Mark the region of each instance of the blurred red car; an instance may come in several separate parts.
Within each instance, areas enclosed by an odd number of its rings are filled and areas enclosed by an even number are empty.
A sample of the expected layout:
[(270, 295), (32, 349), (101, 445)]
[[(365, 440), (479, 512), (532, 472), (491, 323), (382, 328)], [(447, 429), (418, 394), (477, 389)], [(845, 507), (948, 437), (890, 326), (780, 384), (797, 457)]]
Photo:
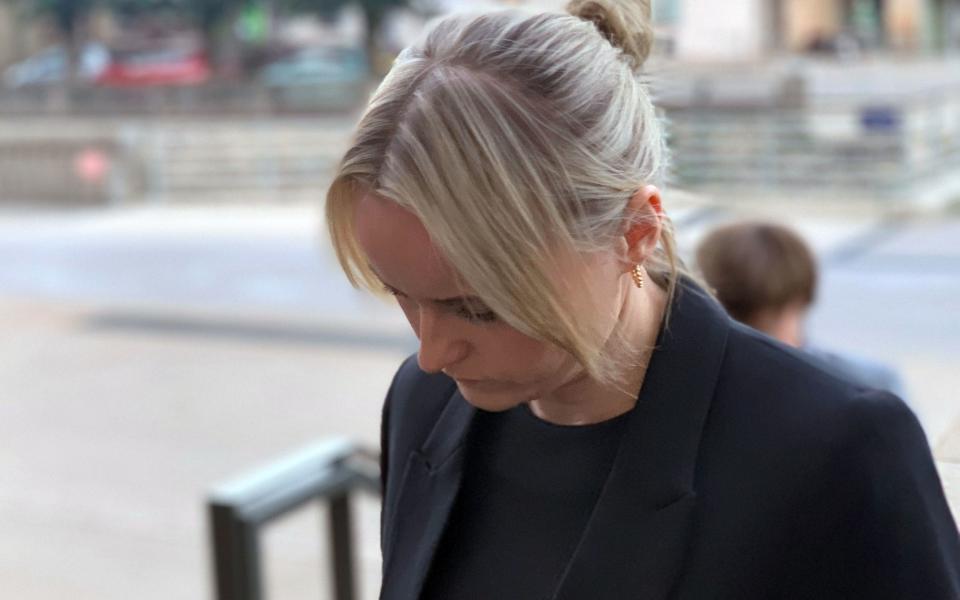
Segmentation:
[(96, 83), (106, 86), (121, 87), (171, 86), (185, 86), (202, 84), (210, 79), (212, 69), (203, 51), (164, 48), (155, 50), (120, 53), (114, 53), (109, 64), (96, 79)]

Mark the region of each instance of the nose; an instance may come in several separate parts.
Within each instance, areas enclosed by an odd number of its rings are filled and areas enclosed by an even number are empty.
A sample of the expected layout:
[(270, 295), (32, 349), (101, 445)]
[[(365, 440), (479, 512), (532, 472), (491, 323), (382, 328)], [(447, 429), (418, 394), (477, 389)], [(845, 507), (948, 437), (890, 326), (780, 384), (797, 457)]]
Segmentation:
[(420, 342), (418, 354), (418, 361), (420, 369), (429, 373), (437, 373), (448, 367), (457, 363), (465, 357), (468, 347), (466, 341), (457, 337), (454, 331), (445, 321), (444, 316), (435, 314), (430, 308), (420, 310), (418, 328), (417, 332)]

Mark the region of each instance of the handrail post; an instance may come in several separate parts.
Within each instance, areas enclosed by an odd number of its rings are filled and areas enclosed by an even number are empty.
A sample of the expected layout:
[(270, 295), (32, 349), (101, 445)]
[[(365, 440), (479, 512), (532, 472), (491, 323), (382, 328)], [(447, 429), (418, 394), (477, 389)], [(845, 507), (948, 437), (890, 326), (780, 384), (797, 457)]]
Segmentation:
[(331, 562), (333, 589), (335, 600), (356, 600), (356, 590), (353, 567), (354, 563), (352, 535), (352, 523), (349, 494), (345, 492), (330, 498), (329, 503), (329, 525), (331, 549), (334, 558)]
[(215, 597), (219, 600), (262, 600), (263, 596), (260, 568), (260, 555), (259, 542), (256, 529), (245, 524), (238, 518), (235, 507), (223, 504), (211, 503), (209, 509), (214, 568), (215, 572)]

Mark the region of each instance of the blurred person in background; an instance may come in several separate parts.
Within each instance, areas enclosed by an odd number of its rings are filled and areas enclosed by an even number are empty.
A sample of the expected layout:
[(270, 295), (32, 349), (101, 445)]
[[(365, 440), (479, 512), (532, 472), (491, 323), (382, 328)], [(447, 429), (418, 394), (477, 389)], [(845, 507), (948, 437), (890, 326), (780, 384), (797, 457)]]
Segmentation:
[(740, 222), (719, 227), (707, 234), (697, 247), (696, 254), (697, 265), (705, 281), (733, 318), (790, 346), (800, 348), (817, 359), (825, 370), (859, 385), (892, 392), (905, 399), (905, 389), (899, 374), (884, 364), (851, 354), (829, 351), (810, 344), (806, 338), (805, 323), (816, 298), (818, 282), (818, 270), (814, 253), (797, 233), (780, 224), (757, 222)]
[(327, 194), (326, 217), (332, 242), (348, 279), (359, 287), (393, 295), (420, 341), (420, 350), (401, 365), (387, 394), (381, 424), (383, 600), (529, 598), (585, 599), (956, 598), (960, 592), (960, 541), (921, 427), (910, 410), (895, 396), (845, 383), (749, 328), (736, 325), (676, 259), (674, 236), (658, 190), (666, 162), (663, 133), (640, 73), (652, 41), (649, 1), (573, 1), (564, 14), (511, 11), (449, 16), (437, 22), (422, 41), (403, 51), (371, 100)]

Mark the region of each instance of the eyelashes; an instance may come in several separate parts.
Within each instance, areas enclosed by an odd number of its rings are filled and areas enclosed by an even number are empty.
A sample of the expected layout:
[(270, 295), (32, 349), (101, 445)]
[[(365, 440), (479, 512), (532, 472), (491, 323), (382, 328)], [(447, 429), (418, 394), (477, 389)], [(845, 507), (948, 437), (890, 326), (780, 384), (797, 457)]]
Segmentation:
[(489, 323), (497, 321), (498, 317), (495, 312), (487, 310), (488, 311), (472, 311), (465, 308), (462, 308), (456, 311), (457, 316), (472, 322)]
[[(476, 310), (467, 305), (463, 305), (452, 309), (454, 313), (457, 317), (473, 323), (492, 323), (499, 320), (498, 314), (491, 310)], [(383, 291), (397, 298), (398, 302), (407, 297), (394, 288), (384, 285)]]

